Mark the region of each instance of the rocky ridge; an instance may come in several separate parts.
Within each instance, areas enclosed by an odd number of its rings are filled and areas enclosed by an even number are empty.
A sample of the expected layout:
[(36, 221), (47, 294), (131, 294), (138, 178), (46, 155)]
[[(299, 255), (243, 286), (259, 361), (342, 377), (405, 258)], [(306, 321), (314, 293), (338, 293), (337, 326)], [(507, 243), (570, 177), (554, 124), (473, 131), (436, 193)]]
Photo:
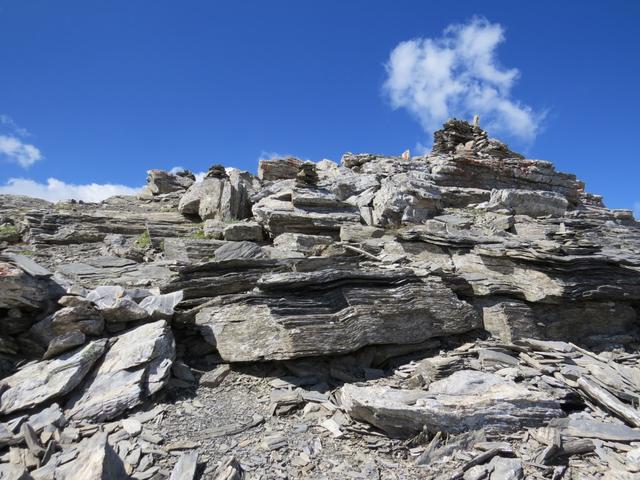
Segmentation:
[(260, 161), (257, 176), (215, 164), (199, 183), (191, 172), (148, 171), (147, 186), (135, 197), (114, 197), (96, 205), (73, 201), (54, 204), (24, 197), (0, 196), (0, 478), (20, 479), (369, 478), (634, 478), (640, 471), (640, 374), (638, 360), (640, 297), (640, 226), (628, 210), (610, 210), (573, 175), (557, 172), (549, 161), (525, 159), (475, 125), (452, 119), (435, 135), (433, 152), (416, 158), (346, 153), (339, 164), (326, 160), (315, 163), (292, 158)]

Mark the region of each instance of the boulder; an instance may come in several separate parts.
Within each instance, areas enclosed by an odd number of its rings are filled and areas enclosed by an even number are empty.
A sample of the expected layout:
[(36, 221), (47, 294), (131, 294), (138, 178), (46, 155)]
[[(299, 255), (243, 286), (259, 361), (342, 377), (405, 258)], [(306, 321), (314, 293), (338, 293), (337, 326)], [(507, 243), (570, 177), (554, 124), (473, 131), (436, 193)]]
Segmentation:
[(33, 478), (25, 467), (24, 465), (20, 465), (8, 463), (0, 464), (0, 479), (5, 480), (33, 480)]
[(370, 226), (360, 225), (349, 225), (341, 227), (340, 233), (340, 240), (344, 242), (357, 243), (364, 243), (374, 239), (381, 239), (386, 233), (384, 229)]
[(161, 170), (149, 170), (148, 173), (147, 182), (149, 190), (153, 195), (158, 195), (185, 190), (191, 186), (195, 181), (195, 176), (191, 172), (185, 171), (174, 174)]
[(258, 170), (258, 176), (261, 181), (273, 181), (287, 179), (295, 179), (298, 173), (299, 167), (304, 163), (300, 160), (293, 157), (282, 157), (284, 158), (264, 159), (259, 161)]
[(105, 350), (106, 346), (106, 340), (96, 340), (75, 351), (67, 353), (57, 358), (34, 363), (28, 365), (9, 377), (4, 379), (0, 382), (1, 388), (5, 389), (0, 397), (0, 412), (5, 414), (34, 407), (49, 400), (61, 397), (72, 391), (82, 380)]
[(236, 219), (242, 219), (248, 217), (251, 212), (251, 204), (249, 199), (252, 189), (252, 176), (246, 172), (235, 171), (229, 175), (216, 171), (216, 174), (209, 175), (199, 182), (192, 185), (181, 198), (178, 207), (179, 212), (185, 215), (197, 215), (203, 220), (213, 219), (226, 221)]
[[(92, 437), (83, 439), (78, 445), (75, 459), (59, 464), (54, 457), (44, 466), (32, 472), (33, 477), (36, 480), (53, 478), (57, 480), (126, 480), (132, 478), (126, 472), (125, 466), (108, 441), (108, 433), (102, 432), (96, 434)], [(64, 451), (58, 455), (62, 456), (70, 453)]]
[(54, 301), (62, 296), (63, 290), (58, 284), (49, 278), (50, 273), (44, 274), (35, 269), (30, 270), (36, 274), (32, 274), (14, 263), (0, 261), (0, 334), (14, 334), (26, 331), (34, 322), (40, 313), (48, 309)]
[(59, 310), (32, 326), (30, 330), (30, 334), (43, 345), (47, 345), (56, 337), (72, 332), (78, 331), (90, 336), (97, 336), (101, 335), (104, 329), (104, 319), (100, 311), (87, 301), (86, 304), (70, 307), (65, 307)]
[(210, 219), (204, 221), (202, 228), (203, 233), (207, 238), (212, 239), (222, 240), (224, 237), (224, 229), (226, 228), (227, 224), (219, 220)]
[(525, 478), (524, 473), (522, 460), (518, 458), (507, 458), (496, 456), (489, 463), (491, 473), (489, 479), (490, 480), (520, 480)]
[(49, 343), (46, 351), (42, 358), (49, 359), (57, 356), (76, 347), (83, 345), (86, 341), (86, 336), (83, 332), (76, 330), (61, 335), (53, 338)]
[(149, 296), (143, 299), (139, 306), (142, 309), (146, 311), (147, 316), (155, 320), (170, 320), (173, 316), (175, 312), (175, 308), (183, 299), (183, 291), (176, 291), (167, 294), (155, 295)]
[(100, 309), (100, 311), (105, 321), (112, 324), (117, 323), (126, 323), (143, 320), (149, 318), (150, 315), (147, 310), (139, 305), (132, 299), (128, 297), (122, 297), (116, 299), (114, 303), (111, 306)]
[(262, 226), (255, 222), (240, 222), (230, 224), (224, 227), (223, 234), (224, 239), (228, 241), (251, 241), (258, 242), (263, 241), (264, 237)]
[(67, 418), (80, 420), (101, 421), (109, 420), (140, 404), (144, 399), (160, 390), (167, 381), (175, 354), (175, 342), (168, 324), (163, 320), (143, 325), (115, 337), (113, 343), (98, 366), (86, 379), (70, 398), (65, 408)]

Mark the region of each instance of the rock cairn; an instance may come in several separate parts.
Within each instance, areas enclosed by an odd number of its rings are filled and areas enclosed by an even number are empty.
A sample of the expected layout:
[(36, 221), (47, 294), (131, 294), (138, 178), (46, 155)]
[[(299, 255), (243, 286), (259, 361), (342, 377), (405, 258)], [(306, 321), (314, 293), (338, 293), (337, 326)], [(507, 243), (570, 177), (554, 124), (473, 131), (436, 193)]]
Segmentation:
[(191, 172), (148, 171), (147, 186), (135, 197), (114, 197), (97, 204), (71, 201), (56, 203), (16, 196), (0, 195), (0, 478), (25, 480), (315, 478), (417, 478), (482, 479), (567, 478), (632, 479), (640, 473), (640, 327), (640, 226), (630, 211), (609, 209), (573, 175), (556, 171), (551, 162), (523, 158), (476, 125), (453, 119), (436, 132), (433, 151), (420, 157), (346, 153), (339, 164), (329, 160), (307, 162), (291, 157), (260, 161), (257, 175), (214, 164), (199, 182)]

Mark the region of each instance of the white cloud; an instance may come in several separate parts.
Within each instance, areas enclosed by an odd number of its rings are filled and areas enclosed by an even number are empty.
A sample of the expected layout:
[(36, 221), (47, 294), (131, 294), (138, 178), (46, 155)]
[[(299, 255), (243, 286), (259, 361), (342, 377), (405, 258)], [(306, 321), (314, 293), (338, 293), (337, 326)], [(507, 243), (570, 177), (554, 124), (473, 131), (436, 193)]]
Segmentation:
[(425, 131), (430, 134), (449, 118), (454, 117), (471, 119), (475, 113), (480, 115), (483, 127), (512, 135), (528, 142), (533, 141), (540, 129), (540, 125), (545, 115), (512, 98), (511, 91), (520, 74), (516, 68), (507, 69), (501, 66), (496, 57), (496, 47), (504, 41), (504, 28), (499, 24), (492, 24), (483, 18), (475, 17), (468, 23), (447, 26), (440, 38), (418, 38), (400, 43), (393, 50), (386, 65), (387, 77), (383, 88), (394, 108), (405, 108), (417, 118)]
[(634, 217), (638, 220), (640, 221), (640, 201), (635, 203), (633, 207)]
[(17, 135), (23, 137), (27, 137), (31, 135), (29, 131), (17, 125), (15, 121), (9, 116), (4, 114), (0, 114), (0, 125), (6, 127)]
[(98, 202), (115, 195), (135, 195), (140, 189), (116, 184), (98, 184), (94, 183), (81, 185), (67, 183), (63, 181), (53, 178), (49, 178), (46, 183), (39, 183), (31, 179), (19, 178), (10, 178), (5, 186), (0, 186), (0, 194), (24, 195), (48, 200), (53, 202), (71, 199), (81, 200), (87, 202)]
[(33, 145), (22, 142), (19, 138), (9, 135), (0, 135), (0, 158), (3, 157), (9, 161), (17, 163), (23, 167), (26, 168), (30, 166), (37, 161), (41, 160), (43, 157), (39, 149)]

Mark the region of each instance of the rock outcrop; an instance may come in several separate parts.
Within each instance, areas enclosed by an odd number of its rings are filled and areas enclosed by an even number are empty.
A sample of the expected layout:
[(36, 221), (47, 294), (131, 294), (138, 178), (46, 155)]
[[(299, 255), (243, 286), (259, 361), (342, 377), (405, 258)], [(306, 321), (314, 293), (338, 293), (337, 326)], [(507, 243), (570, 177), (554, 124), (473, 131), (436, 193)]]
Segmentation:
[(40, 479), (134, 479), (257, 478), (453, 478), (457, 479), (552, 478), (633, 478), (640, 470), (640, 394), (640, 226), (630, 211), (609, 209), (572, 174), (558, 172), (549, 161), (524, 158), (477, 126), (454, 118), (435, 134), (433, 151), (421, 156), (345, 153), (339, 163), (288, 158), (260, 160), (257, 175), (214, 164), (200, 181), (189, 171), (150, 170), (143, 190), (136, 197), (114, 197), (97, 204), (73, 201), (54, 203), (15, 196), (0, 195), (0, 478)]
[(420, 280), (409, 270), (383, 271), (324, 270), (319, 272), (275, 274), (261, 277), (257, 284), (258, 290), (242, 296), (221, 299), (220, 304), (205, 308), (196, 315), (196, 323), (201, 326), (205, 338), (216, 347), (224, 361), (233, 362), (288, 359), (309, 356), (331, 355), (351, 352), (368, 345), (420, 343), (430, 338), (464, 333), (480, 327), (480, 319), (470, 305), (458, 299), (451, 290), (438, 281)]

